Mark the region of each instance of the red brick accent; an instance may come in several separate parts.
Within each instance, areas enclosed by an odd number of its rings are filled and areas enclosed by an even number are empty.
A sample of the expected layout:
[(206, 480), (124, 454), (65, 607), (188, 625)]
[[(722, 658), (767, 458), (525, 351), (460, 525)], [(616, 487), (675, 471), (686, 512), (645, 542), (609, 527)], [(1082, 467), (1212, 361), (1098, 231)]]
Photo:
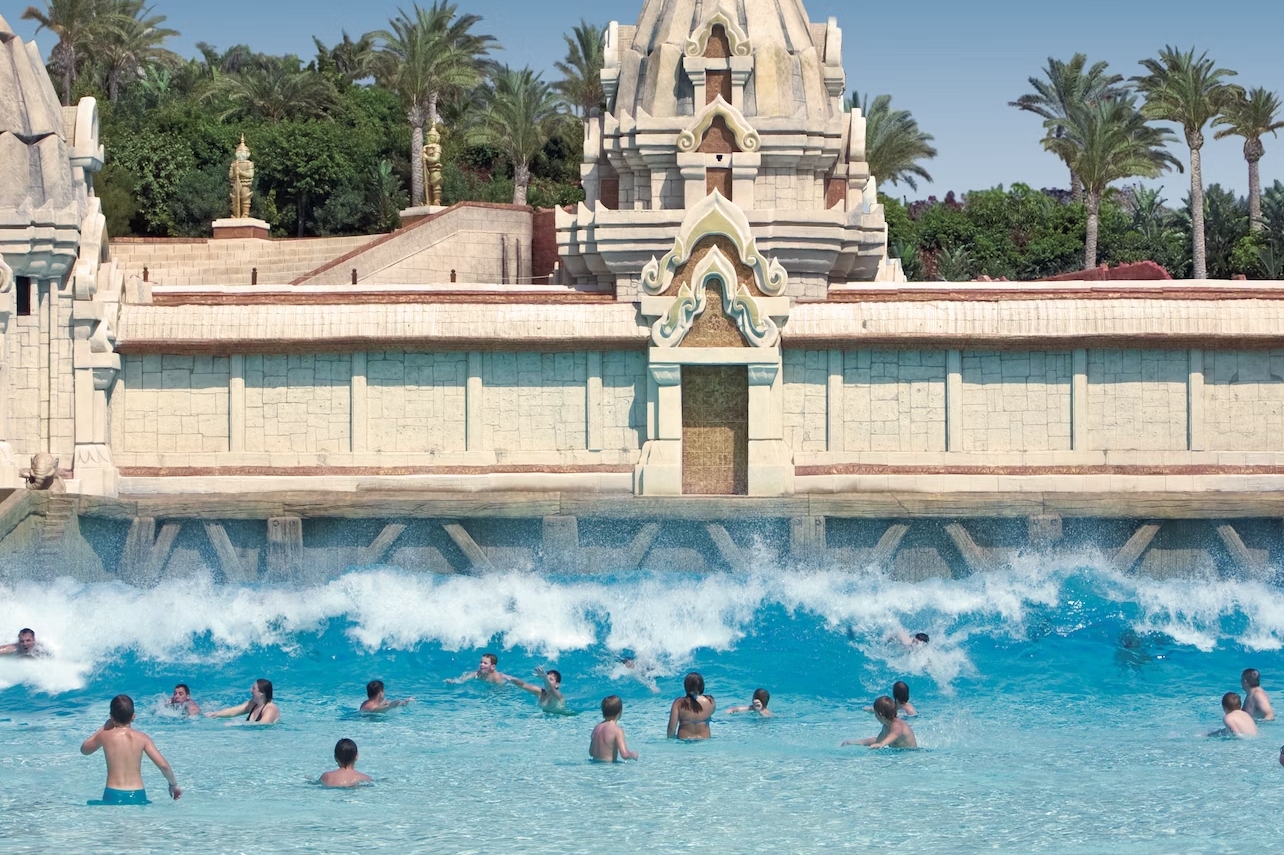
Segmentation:
[(696, 152), (712, 154), (723, 154), (740, 152), (741, 149), (736, 140), (735, 135), (722, 115), (717, 115), (713, 119), (702, 140)]
[(870, 464), (837, 464), (833, 465), (795, 466), (796, 476), (841, 475), (954, 475), (1007, 476), (1090, 475), (1155, 476), (1237, 475), (1284, 475), (1284, 466), (1254, 465), (1151, 465), (1051, 466), (901, 466)]
[(731, 56), (731, 50), (729, 38), (724, 27), (720, 24), (715, 24), (711, 29), (706, 49), (704, 54), (704, 58), (727, 58)]
[(618, 210), (619, 206), (619, 200), (620, 182), (618, 177), (604, 178), (601, 181), (598, 201), (600, 206), (612, 210)]
[(1172, 280), (1171, 276), (1164, 267), (1151, 260), (1120, 265), (1113, 268), (1103, 265), (1093, 269), (1067, 273), (1045, 278), (1037, 281), (1044, 282), (1069, 281), (1132, 281), (1155, 280)]
[(706, 192), (709, 196), (716, 190), (722, 194), (728, 201), (732, 200), (733, 191), (732, 170), (728, 168), (706, 168)]
[(546, 279), (552, 274), (559, 256), (556, 231), (556, 218), (554, 209), (536, 209), (533, 215), (532, 230), (532, 262), (531, 275), (533, 283)]
[(174, 467), (121, 467), (120, 474), (124, 477), (197, 477), (314, 476), (365, 477), (378, 476), (528, 474), (609, 474), (632, 473), (635, 467), (627, 464), (586, 464), (561, 466), (527, 465), (462, 466), (360, 467)]
[(826, 188), (825, 209), (829, 210), (840, 204), (845, 202), (847, 195), (848, 183), (845, 179), (831, 176), (826, 179)]
[(269, 230), (256, 226), (237, 226), (233, 227), (218, 227), (213, 229), (213, 240), (228, 239), (251, 239), (268, 240), (270, 236)]
[(996, 302), (1046, 300), (1109, 300), (1132, 299), (1209, 301), (1239, 300), (1284, 300), (1284, 289), (1272, 287), (1256, 288), (1214, 288), (1177, 285), (1165, 286), (1123, 286), (1116, 288), (1046, 288), (1012, 287), (985, 289), (969, 289), (964, 282), (957, 288), (904, 289), (869, 289), (832, 291), (826, 300), (798, 300), (799, 303), (818, 302), (852, 303), (889, 302)]
[(706, 71), (706, 79), (705, 83), (706, 93), (706, 105), (713, 102), (720, 94), (726, 102), (731, 103), (732, 99), (732, 77), (729, 69)]

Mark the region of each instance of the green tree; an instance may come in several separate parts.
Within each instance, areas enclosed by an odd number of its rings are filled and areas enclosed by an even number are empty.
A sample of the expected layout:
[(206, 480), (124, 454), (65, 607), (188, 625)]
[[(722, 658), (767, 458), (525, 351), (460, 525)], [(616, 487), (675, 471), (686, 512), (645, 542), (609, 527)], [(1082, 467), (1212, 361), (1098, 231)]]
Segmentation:
[(105, 65), (106, 85), (109, 102), (119, 102), (122, 87), (126, 81), (135, 80), (145, 75), (148, 69), (162, 69), (179, 63), (179, 56), (164, 47), (165, 40), (180, 35), (178, 31), (164, 27), (166, 16), (153, 14), (154, 7), (146, 6), (142, 0), (104, 0), (104, 7), (117, 23), (103, 34), (94, 48), (99, 60)]
[(93, 48), (121, 25), (118, 13), (105, 0), (44, 0), (44, 9), (30, 5), (22, 14), (21, 19), (35, 21), (38, 25), (37, 30), (48, 29), (60, 39), (51, 52), (50, 64), (62, 78), (63, 100), (64, 105), (72, 104), (72, 91), (80, 70)]
[[(1066, 117), (1046, 120), (1049, 135), (1044, 141), (1045, 148), (1059, 156), (1082, 182), (1087, 216), (1084, 261), (1084, 270), (1096, 267), (1101, 206), (1102, 200), (1110, 184), (1128, 178), (1139, 177), (1154, 178), (1167, 168), (1182, 166), (1164, 147), (1175, 139), (1169, 131), (1150, 125), (1130, 97), (1072, 106)], [(1062, 137), (1053, 136), (1056, 127), (1063, 130)]]
[(862, 109), (866, 122), (866, 158), (872, 175), (881, 183), (897, 184), (902, 181), (913, 189), (917, 189), (916, 176), (930, 182), (932, 178), (919, 161), (935, 158), (938, 152), (930, 143), (934, 137), (921, 131), (910, 111), (891, 109), (891, 95), (884, 94), (876, 96), (871, 104), (867, 97), (862, 104), (858, 93), (852, 92), (852, 103)]
[(1214, 127), (1225, 126), (1214, 135), (1217, 140), (1234, 135), (1244, 137), (1243, 153), (1248, 164), (1249, 178), (1248, 200), (1250, 229), (1257, 232), (1262, 229), (1261, 196), (1259, 162), (1265, 153), (1261, 137), (1267, 133), (1275, 134), (1284, 124), (1280, 117), (1281, 104), (1275, 93), (1259, 87), (1247, 92), (1236, 90), (1223, 106), (1222, 113), (1213, 122)]
[(491, 145), (511, 161), (514, 173), (513, 205), (525, 205), (531, 180), (530, 164), (565, 122), (567, 117), (561, 110), (561, 100), (550, 86), (528, 68), (516, 70), (505, 67), (496, 74), (486, 89), (484, 108), (472, 133), (474, 141)]
[(221, 100), (226, 104), (219, 115), (222, 120), (238, 117), (251, 117), (274, 123), (290, 119), (298, 120), (326, 118), (336, 104), (337, 94), (332, 83), (317, 71), (298, 68), (298, 59), (286, 59), (264, 68), (252, 66), (237, 73), (216, 77), (205, 93), (204, 99), (211, 102)]
[(1224, 81), (1237, 73), (1217, 66), (1204, 52), (1197, 59), (1193, 49), (1184, 52), (1167, 45), (1157, 57), (1140, 61), (1147, 74), (1132, 78), (1146, 99), (1141, 111), (1147, 118), (1175, 123), (1182, 126), (1190, 153), (1190, 169), (1193, 251), (1193, 278), (1205, 279), (1208, 271), (1204, 214), (1201, 151), (1205, 140), (1203, 130), (1241, 90)]
[(324, 74), (331, 75), (336, 83), (354, 84), (374, 76), (379, 59), (374, 34), (365, 34), (354, 41), (345, 30), (340, 42), (331, 48), (319, 39), (312, 37), (317, 51), (317, 70)]
[(438, 121), (438, 104), (442, 99), (476, 88), (483, 78), (489, 52), (500, 47), (492, 36), (474, 33), (473, 29), (481, 20), (480, 15), (458, 14), (455, 4), (438, 0), (427, 10), (414, 3), (410, 12), (399, 9), (399, 15), (390, 21), (390, 28), (370, 34), (382, 44), (375, 77), (379, 84), (394, 91), (401, 97), (412, 130), (410, 152), (412, 205), (422, 205), (424, 201), (423, 175), (420, 163), (425, 127)]
[[(1070, 111), (1081, 106), (1120, 97), (1126, 94), (1122, 76), (1107, 73), (1108, 63), (1101, 61), (1087, 68), (1087, 56), (1077, 52), (1068, 63), (1049, 57), (1047, 66), (1043, 71), (1046, 80), (1035, 77), (1027, 78), (1033, 91), (1008, 104), (1043, 117), (1047, 138), (1058, 139), (1064, 135)], [(1072, 167), (1070, 171), (1072, 199), (1081, 202), (1082, 186)]]
[(553, 85), (580, 116), (587, 117), (593, 109), (605, 109), (606, 99), (600, 76), (604, 63), (604, 42), (605, 28), (582, 19), (570, 34), (563, 34), (567, 47), (567, 54), (564, 60), (555, 63), (555, 67), (564, 78)]

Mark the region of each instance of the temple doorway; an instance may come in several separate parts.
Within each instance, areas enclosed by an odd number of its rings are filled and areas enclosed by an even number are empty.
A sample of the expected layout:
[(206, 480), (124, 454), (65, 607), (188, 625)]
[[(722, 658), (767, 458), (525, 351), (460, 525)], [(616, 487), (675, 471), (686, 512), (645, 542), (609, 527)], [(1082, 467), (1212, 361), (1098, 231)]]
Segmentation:
[(746, 366), (709, 366), (683, 365), (682, 370), (682, 494), (725, 495), (746, 495), (748, 491), (748, 376)]

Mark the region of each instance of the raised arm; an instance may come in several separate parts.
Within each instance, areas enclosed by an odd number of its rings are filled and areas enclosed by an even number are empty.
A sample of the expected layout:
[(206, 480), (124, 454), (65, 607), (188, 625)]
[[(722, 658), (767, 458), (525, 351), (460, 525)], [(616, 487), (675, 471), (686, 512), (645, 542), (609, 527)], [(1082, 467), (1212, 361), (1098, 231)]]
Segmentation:
[(461, 684), (471, 680), (476, 679), (477, 675), (475, 671), (473, 672), (467, 672), (455, 678), (448, 678), (444, 681), (449, 684)]
[(533, 694), (540, 694), (542, 690), (541, 687), (531, 684), (513, 676), (505, 675), (507, 681), (521, 689)]
[(252, 701), (247, 701), (239, 705), (214, 712), (205, 713), (205, 717), (224, 718), (228, 718), (248, 714)]
[(170, 765), (155, 746), (152, 740), (147, 738), (144, 745), (144, 751), (148, 757), (162, 773), (168, 783), (169, 794), (176, 800), (181, 797), (182, 791), (178, 785), (174, 774)]

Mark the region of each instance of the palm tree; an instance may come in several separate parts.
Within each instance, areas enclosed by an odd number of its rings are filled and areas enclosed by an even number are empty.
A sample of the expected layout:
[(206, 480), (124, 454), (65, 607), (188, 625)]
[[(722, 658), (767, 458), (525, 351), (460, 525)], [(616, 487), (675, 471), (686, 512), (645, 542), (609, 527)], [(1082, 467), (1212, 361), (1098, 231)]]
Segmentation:
[(514, 171), (513, 205), (525, 205), (531, 177), (530, 162), (541, 152), (548, 141), (568, 119), (561, 109), (561, 100), (550, 86), (528, 68), (514, 70), (506, 67), (495, 75), (485, 94), (486, 108), (477, 118), (476, 126), (471, 135), (474, 141), (494, 146), (513, 163)]
[[(1077, 52), (1068, 63), (1049, 57), (1047, 67), (1043, 70), (1046, 80), (1035, 77), (1028, 78), (1028, 82), (1035, 91), (1020, 97), (1008, 105), (1041, 116), (1047, 122), (1056, 123), (1047, 131), (1051, 138), (1061, 138), (1070, 110), (1081, 105), (1117, 98), (1126, 94), (1126, 88), (1119, 85), (1123, 82), (1122, 76), (1107, 73), (1108, 62), (1100, 61), (1086, 69), (1087, 56)], [(1082, 186), (1077, 175), (1071, 169), (1071, 192), (1073, 202), (1082, 201)]]
[(162, 46), (166, 39), (180, 35), (178, 31), (163, 27), (166, 16), (153, 14), (154, 7), (145, 6), (143, 0), (107, 0), (104, 7), (108, 14), (113, 16), (118, 24), (104, 34), (94, 49), (106, 63), (108, 99), (115, 103), (119, 98), (122, 83), (125, 79), (142, 77), (148, 67), (163, 67), (178, 63), (179, 56)]
[(563, 79), (553, 86), (581, 116), (587, 117), (594, 108), (603, 109), (605, 105), (605, 94), (600, 77), (604, 62), (604, 42), (605, 28), (593, 25), (582, 18), (580, 23), (572, 29), (572, 33), (563, 35), (568, 50), (564, 61), (556, 62), (554, 67), (563, 75)]
[[(1151, 125), (1137, 108), (1135, 99), (1126, 97), (1072, 106), (1066, 116), (1044, 121), (1050, 135), (1044, 140), (1044, 147), (1062, 158), (1082, 182), (1087, 216), (1084, 262), (1085, 271), (1096, 266), (1101, 202), (1110, 184), (1115, 181), (1138, 176), (1152, 179), (1169, 167), (1182, 168), (1180, 163), (1163, 146), (1176, 138), (1168, 131)], [(1052, 136), (1057, 126), (1063, 129), (1062, 137)]]
[(1182, 126), (1190, 153), (1190, 168), (1193, 248), (1193, 278), (1202, 280), (1207, 274), (1201, 151), (1204, 141), (1203, 129), (1242, 90), (1223, 81), (1237, 72), (1219, 68), (1205, 53), (1196, 58), (1193, 48), (1185, 53), (1167, 45), (1156, 58), (1142, 60), (1141, 64), (1148, 74), (1132, 78), (1146, 99), (1141, 111), (1147, 118), (1176, 123)]
[(405, 105), (412, 132), (410, 159), (412, 180), (412, 205), (422, 205), (424, 201), (423, 174), (419, 167), (426, 124), (437, 124), (439, 100), (475, 88), (483, 79), (489, 52), (500, 47), (492, 36), (473, 33), (472, 28), (481, 21), (480, 16), (470, 14), (458, 15), (455, 4), (436, 0), (428, 10), (415, 3), (410, 13), (400, 9), (398, 16), (390, 21), (390, 29), (371, 33), (372, 38), (383, 42), (375, 76), (379, 84), (398, 93)]
[(374, 76), (378, 60), (374, 34), (364, 34), (354, 41), (347, 32), (343, 31), (342, 40), (333, 47), (328, 47), (320, 39), (313, 37), (314, 44), (317, 50), (318, 71), (331, 71), (340, 79), (351, 84)]
[(103, 38), (118, 23), (115, 15), (108, 13), (108, 6), (101, 0), (44, 0), (45, 9), (30, 5), (23, 13), (22, 19), (38, 22), (37, 32), (47, 28), (60, 39), (51, 52), (50, 63), (62, 76), (63, 100), (65, 105), (71, 104), (73, 86), (88, 49)]
[(264, 68), (250, 67), (239, 73), (216, 77), (203, 96), (204, 101), (226, 98), (229, 105), (220, 113), (220, 119), (225, 120), (238, 115), (253, 115), (275, 124), (288, 119), (307, 119), (324, 117), (337, 100), (333, 84), (318, 72), (299, 68), (296, 60), (292, 69), (288, 61), (279, 61)]
[(1259, 87), (1245, 93), (1239, 90), (1224, 106), (1221, 115), (1214, 120), (1213, 126), (1226, 126), (1215, 134), (1216, 140), (1235, 135), (1244, 137), (1243, 153), (1249, 168), (1249, 191), (1248, 196), (1250, 228), (1253, 232), (1262, 230), (1261, 193), (1259, 162), (1265, 153), (1261, 138), (1266, 133), (1276, 134), (1277, 130), (1284, 127), (1284, 120), (1279, 119), (1281, 104), (1276, 94)]
[(891, 95), (877, 95), (871, 105), (867, 97), (862, 104), (858, 92), (852, 92), (852, 104), (862, 109), (866, 122), (866, 157), (871, 174), (880, 182), (896, 184), (902, 181), (911, 188), (917, 190), (916, 176), (930, 182), (933, 178), (918, 161), (936, 157), (938, 151), (929, 144), (935, 137), (922, 132), (909, 110), (892, 110)]

